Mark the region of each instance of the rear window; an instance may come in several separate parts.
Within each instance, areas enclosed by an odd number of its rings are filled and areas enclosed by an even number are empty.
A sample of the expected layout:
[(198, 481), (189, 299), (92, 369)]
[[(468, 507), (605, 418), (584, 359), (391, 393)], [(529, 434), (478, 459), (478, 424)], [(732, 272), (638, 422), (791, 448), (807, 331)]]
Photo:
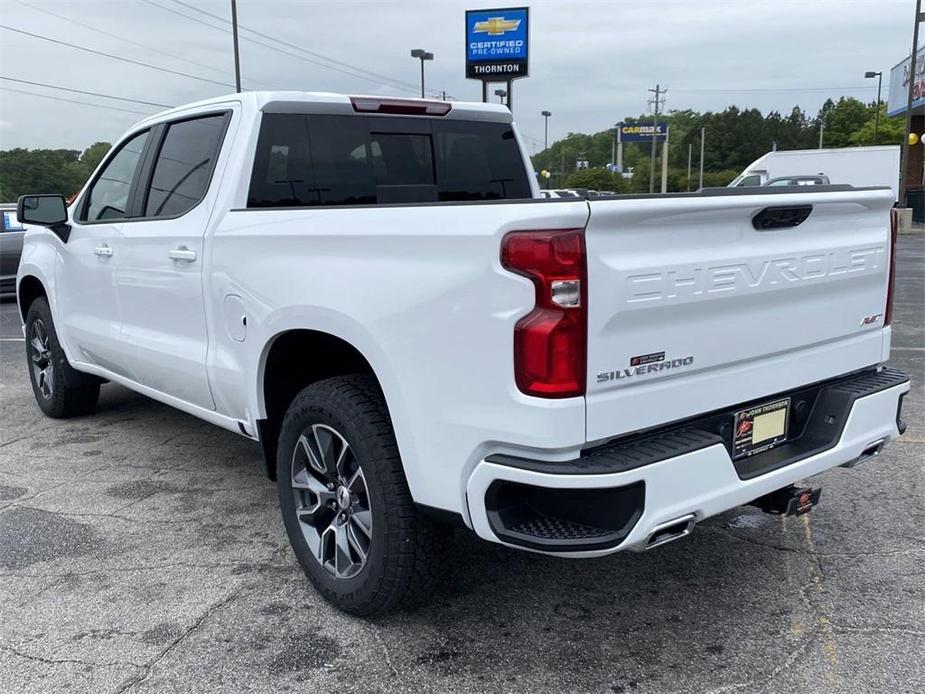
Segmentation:
[(521, 155), (510, 124), (357, 116), (265, 114), (261, 123), (248, 200), (248, 207), (268, 207), (372, 204), (528, 198), (532, 196)]

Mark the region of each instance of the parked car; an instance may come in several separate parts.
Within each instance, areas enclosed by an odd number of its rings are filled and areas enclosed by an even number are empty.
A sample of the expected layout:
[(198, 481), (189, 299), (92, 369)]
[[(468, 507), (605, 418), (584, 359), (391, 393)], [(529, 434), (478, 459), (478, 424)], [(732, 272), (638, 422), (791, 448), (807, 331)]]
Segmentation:
[(19, 223), (16, 213), (16, 204), (0, 204), (0, 298), (11, 298), (15, 296), (16, 288), (16, 275), (19, 266), (25, 228)]
[(656, 547), (685, 536), (703, 519), (748, 502), (774, 513), (807, 513), (818, 499), (818, 489), (794, 484), (823, 471), (868, 460), (905, 430), (900, 411), (909, 377), (884, 365), (890, 350), (895, 231), (889, 189), (714, 189), (674, 196), (542, 199), (509, 109), (499, 105), (285, 92), (246, 92), (176, 108), (139, 122), (115, 145), (68, 211), (61, 196), (25, 195), (19, 202), (19, 220), (46, 228), (27, 233), (17, 282), (30, 376), (37, 404), (50, 418), (92, 413), (105, 378), (260, 443), (268, 475), (276, 479), (285, 529), (304, 572), (324, 597), (352, 614), (373, 615), (428, 594), (446, 550), (446, 524), (459, 524), (487, 541), (573, 559)]
[(579, 197), (578, 194), (570, 190), (553, 190), (545, 189), (539, 191), (541, 197), (546, 198), (572, 198)]
[(764, 183), (763, 186), (768, 187), (798, 186), (803, 185), (828, 185), (830, 182), (829, 178), (823, 174), (818, 174), (814, 175), (788, 176), (771, 179)]

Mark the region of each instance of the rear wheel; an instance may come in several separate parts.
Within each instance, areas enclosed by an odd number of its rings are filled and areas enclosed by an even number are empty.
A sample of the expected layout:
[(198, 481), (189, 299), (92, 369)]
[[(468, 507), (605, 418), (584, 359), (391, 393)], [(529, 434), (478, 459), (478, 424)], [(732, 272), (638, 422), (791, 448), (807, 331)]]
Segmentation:
[(98, 400), (100, 384), (94, 377), (76, 371), (69, 364), (57, 336), (49, 307), (44, 297), (33, 300), (28, 311), (26, 321), (26, 353), (31, 383), (37, 404), (48, 417), (65, 418), (94, 412)]
[(435, 587), (440, 560), (449, 532), (417, 514), (408, 489), (385, 402), (374, 378), (357, 375), (326, 379), (303, 389), (292, 403), (282, 424), (277, 457), (277, 480), (283, 518), (294, 552), (308, 578), (323, 596), (339, 608), (356, 615), (372, 616), (422, 599)]

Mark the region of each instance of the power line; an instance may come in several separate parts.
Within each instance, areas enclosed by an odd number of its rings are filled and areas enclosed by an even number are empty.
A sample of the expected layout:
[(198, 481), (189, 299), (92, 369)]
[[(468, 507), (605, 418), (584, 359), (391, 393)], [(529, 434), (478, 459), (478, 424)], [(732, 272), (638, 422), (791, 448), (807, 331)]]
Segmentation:
[(121, 112), (137, 114), (145, 116), (153, 115), (149, 112), (145, 112), (92, 103), (50, 95), (42, 94), (0, 85), (0, 90), (37, 97), (86, 106)]
[[(277, 37), (266, 34), (239, 24), (239, 29), (272, 41), (312, 56), (341, 66), (357, 72), (368, 74), (381, 80), (409, 88), (417, 89), (418, 85), (400, 80), (363, 68), (355, 66), (345, 62), (328, 57), (324, 55), (284, 41)], [(225, 23), (231, 23), (227, 19), (204, 10), (181, 0), (171, 0), (175, 3)]]
[[(173, 54), (152, 46), (123, 37), (63, 15), (57, 13), (42, 7), (37, 6), (23, 0), (19, 0), (19, 3), (33, 10), (47, 14), (75, 26), (81, 27), (95, 32), (167, 57), (182, 61), (192, 65), (216, 72), (226, 74), (227, 70), (193, 60), (189, 58)], [(252, 79), (252, 83), (260, 85), (281, 88), (279, 85), (257, 81)]]
[(128, 63), (162, 72), (185, 77), (222, 86), (233, 87), (231, 84), (170, 69), (156, 66), (146, 63), (89, 48), (75, 44), (70, 43), (1, 24), (0, 28), (17, 33), (49, 42)]
[[(322, 67), (334, 70), (355, 78), (370, 79), (366, 76), (352, 73), (290, 52), (277, 47), (246, 36), (241, 38), (255, 44), (285, 55), (291, 57)], [(142, 0), (146, 3), (177, 15), (186, 19), (228, 34), (229, 30), (224, 27), (219, 27), (195, 17), (193, 17), (169, 7), (165, 6), (151, 0)]]
[(39, 82), (32, 81), (9, 77), (0, 75), (0, 79), (25, 84), (70, 92), (75, 93), (111, 99), (119, 101), (134, 103), (165, 108), (172, 108), (172, 106), (160, 103), (110, 95), (91, 91), (82, 90)]
[[(403, 88), (411, 88), (411, 83), (405, 83), (392, 78), (371, 77), (366, 74), (359, 74), (294, 53), (264, 42), (249, 36), (240, 37), (254, 44), (296, 59), (355, 78), (380, 84), (384, 81)], [(220, 27), (196, 17), (166, 6), (152, 0), (141, 0), (145, 3), (210, 28), (227, 33), (231, 31), (225, 27)], [(206, 13), (224, 22), (229, 21), (220, 17)], [(284, 43), (272, 37), (268, 37), (276, 43)], [(300, 50), (305, 50), (291, 44), (285, 44)]]
[(724, 93), (728, 92), (732, 93), (747, 92), (763, 93), (768, 92), (830, 92), (863, 91), (876, 90), (878, 87), (868, 86), (862, 87), (818, 87), (796, 88), (723, 88), (684, 89), (676, 88), (672, 90), (676, 92), (695, 93)]

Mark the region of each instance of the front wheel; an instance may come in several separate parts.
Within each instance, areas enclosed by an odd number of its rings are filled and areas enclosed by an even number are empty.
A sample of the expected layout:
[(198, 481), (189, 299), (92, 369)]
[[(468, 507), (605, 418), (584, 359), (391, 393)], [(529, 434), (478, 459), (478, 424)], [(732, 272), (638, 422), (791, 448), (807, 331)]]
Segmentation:
[(326, 379), (301, 390), (287, 411), (280, 434), (277, 458), (277, 480), (282, 514), (291, 545), (305, 573), (322, 596), (342, 610), (361, 616), (372, 616), (421, 599), (434, 588), (448, 531), (418, 514), (411, 499), (384, 399), (374, 378), (356, 375)]
[(57, 336), (49, 305), (44, 298), (38, 298), (30, 305), (26, 319), (26, 354), (31, 383), (36, 401), (43, 413), (52, 418), (65, 418), (90, 413), (95, 410), (101, 385), (94, 377), (78, 372), (70, 366)]

